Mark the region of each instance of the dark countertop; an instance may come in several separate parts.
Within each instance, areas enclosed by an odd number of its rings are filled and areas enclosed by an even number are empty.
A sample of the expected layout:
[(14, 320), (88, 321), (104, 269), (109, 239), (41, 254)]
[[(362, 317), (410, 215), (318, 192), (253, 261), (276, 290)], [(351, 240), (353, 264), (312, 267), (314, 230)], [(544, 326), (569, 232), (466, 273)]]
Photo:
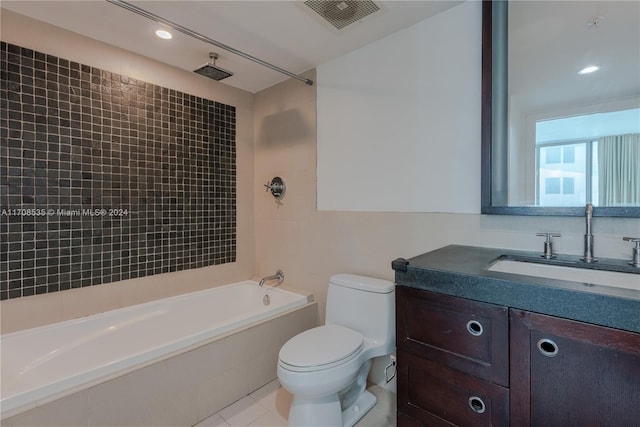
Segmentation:
[(557, 265), (571, 265), (594, 269), (622, 271), (640, 273), (637, 269), (628, 265), (625, 260), (601, 259), (596, 263), (587, 265), (578, 262), (578, 256), (560, 255), (549, 263), (541, 258), (538, 253), (490, 248), (451, 245), (407, 260), (406, 271), (402, 262), (394, 261), (395, 280), (398, 285), (427, 290), (444, 294), (580, 321), (640, 333), (640, 291), (568, 281), (542, 278), (487, 270), (485, 268), (499, 257), (522, 261), (534, 260)]

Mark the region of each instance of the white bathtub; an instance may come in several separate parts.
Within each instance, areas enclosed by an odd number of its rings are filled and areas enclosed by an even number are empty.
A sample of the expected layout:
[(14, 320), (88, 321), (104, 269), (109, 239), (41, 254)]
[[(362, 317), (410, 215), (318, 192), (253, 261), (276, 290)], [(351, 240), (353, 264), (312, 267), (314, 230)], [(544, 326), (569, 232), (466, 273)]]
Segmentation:
[[(133, 371), (192, 350), (271, 318), (309, 304), (312, 298), (277, 288), (260, 288), (254, 281), (246, 281), (128, 307), (95, 315), (4, 335), (0, 338), (1, 372), (1, 412), (3, 420), (55, 400), (87, 389)], [(264, 306), (263, 298), (268, 289), (271, 304)], [(202, 376), (206, 376), (207, 367), (203, 366)]]

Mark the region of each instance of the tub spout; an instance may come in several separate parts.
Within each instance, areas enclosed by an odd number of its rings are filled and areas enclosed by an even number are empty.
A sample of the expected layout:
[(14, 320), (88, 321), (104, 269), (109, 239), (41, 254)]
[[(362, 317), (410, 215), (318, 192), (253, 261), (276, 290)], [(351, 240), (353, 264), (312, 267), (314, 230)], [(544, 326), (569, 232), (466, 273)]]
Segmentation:
[(284, 280), (284, 274), (282, 270), (278, 270), (275, 275), (265, 277), (260, 280), (259, 285), (260, 287), (264, 287), (263, 286), (266, 281), (274, 280), (276, 280), (279, 282), (273, 286), (277, 286), (281, 284)]

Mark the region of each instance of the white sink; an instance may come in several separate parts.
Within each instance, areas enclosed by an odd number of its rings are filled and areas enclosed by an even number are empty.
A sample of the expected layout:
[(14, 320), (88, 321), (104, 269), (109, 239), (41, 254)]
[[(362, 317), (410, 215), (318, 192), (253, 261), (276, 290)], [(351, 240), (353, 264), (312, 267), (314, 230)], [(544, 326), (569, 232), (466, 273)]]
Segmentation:
[(593, 284), (635, 290), (640, 292), (640, 274), (599, 270), (542, 264), (538, 263), (509, 260), (498, 260), (486, 270), (501, 272), (546, 278)]

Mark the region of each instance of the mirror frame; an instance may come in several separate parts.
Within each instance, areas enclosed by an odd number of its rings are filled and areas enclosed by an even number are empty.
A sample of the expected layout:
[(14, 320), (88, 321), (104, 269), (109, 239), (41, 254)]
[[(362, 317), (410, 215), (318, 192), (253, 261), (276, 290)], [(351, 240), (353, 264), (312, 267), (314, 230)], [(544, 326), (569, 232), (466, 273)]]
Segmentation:
[[(574, 207), (507, 206), (493, 206), (493, 181), (500, 177), (493, 177), (492, 160), (494, 134), (504, 140), (499, 142), (506, 147), (506, 139), (508, 123), (503, 119), (499, 126), (493, 123), (496, 121), (500, 122), (499, 118), (494, 117), (493, 95), (494, 85), (506, 95), (506, 76), (499, 81), (494, 81), (493, 60), (501, 60), (506, 62), (506, 49), (502, 58), (494, 57), (493, 40), (493, 4), (507, 0), (483, 0), (482, 9), (482, 83), (481, 126), (481, 214), (508, 215), (554, 216), (585, 216), (585, 207), (580, 206)], [(602, 207), (594, 206), (592, 215), (603, 217), (640, 217), (640, 207)], [(498, 106), (500, 110), (495, 112), (505, 117), (506, 106)], [(500, 185), (506, 187), (506, 181)]]

